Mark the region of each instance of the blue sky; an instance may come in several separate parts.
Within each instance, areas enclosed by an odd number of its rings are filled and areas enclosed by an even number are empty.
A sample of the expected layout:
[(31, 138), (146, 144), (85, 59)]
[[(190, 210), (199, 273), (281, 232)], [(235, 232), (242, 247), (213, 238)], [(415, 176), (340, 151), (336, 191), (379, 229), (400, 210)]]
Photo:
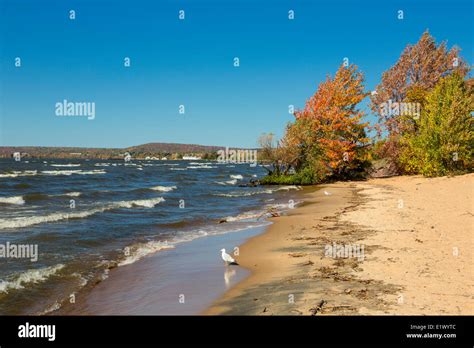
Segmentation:
[[(471, 65), (473, 61), (473, 2), (469, 0), (343, 1), (275, 0), (271, 1), (195, 0), (144, 1), (100, 0), (61, 1), (43, 0), (0, 0), (0, 145), (124, 147), (151, 142), (167, 142), (254, 147), (258, 136), (264, 132), (272, 132), (281, 137), (286, 123), (294, 118), (288, 112), (289, 103), (301, 108), (327, 74), (334, 74), (345, 56), (365, 73), (367, 90), (371, 90), (379, 81), (382, 73), (395, 63), (407, 43), (415, 43), (427, 28), (438, 42), (447, 39), (449, 48), (455, 44), (462, 48), (462, 55)], [(63, 100), (96, 102), (96, 115), (94, 121), (83, 117), (56, 117), (55, 104)], [(124, 57), (131, 57), (131, 68), (123, 67)], [(233, 67), (233, 57), (240, 57), (240, 68)], [(178, 20), (178, 12), (185, 9), (185, 21)], [(76, 10), (76, 20), (69, 20), (69, 10)], [(295, 20), (288, 20), (288, 10), (295, 10)], [(397, 19), (397, 10), (404, 10), (404, 20)], [(15, 57), (21, 57), (22, 67), (15, 67)], [(185, 115), (178, 113), (179, 104), (185, 105)], [(367, 119), (373, 121), (374, 117), (367, 114)]]

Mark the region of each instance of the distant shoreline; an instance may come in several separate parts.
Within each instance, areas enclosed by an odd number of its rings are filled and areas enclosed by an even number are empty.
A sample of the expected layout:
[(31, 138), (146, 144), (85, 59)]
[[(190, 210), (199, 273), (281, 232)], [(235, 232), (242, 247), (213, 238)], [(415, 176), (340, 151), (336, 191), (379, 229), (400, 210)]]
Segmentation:
[[(142, 160), (152, 159), (153, 160), (169, 159), (176, 160), (180, 159), (184, 156), (191, 156), (200, 157), (204, 160), (217, 158), (217, 151), (227, 149), (223, 146), (217, 146), (190, 144), (168, 143), (150, 143), (141, 145), (122, 148), (81, 147), (22, 146), (0, 146), (0, 158), (13, 158), (15, 153), (20, 153), (22, 158), (59, 159), (90, 159), (113, 160), (122, 160), (127, 153), (131, 155), (133, 159)], [(255, 148), (251, 148), (235, 147), (235, 149), (250, 150), (258, 150)]]

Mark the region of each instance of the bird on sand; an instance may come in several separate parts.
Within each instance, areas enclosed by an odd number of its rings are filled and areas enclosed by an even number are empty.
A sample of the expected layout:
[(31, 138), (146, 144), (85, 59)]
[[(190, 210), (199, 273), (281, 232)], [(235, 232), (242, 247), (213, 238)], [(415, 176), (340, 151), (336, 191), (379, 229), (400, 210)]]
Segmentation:
[(235, 259), (230, 256), (230, 255), (226, 253), (225, 249), (224, 248), (220, 250), (221, 252), (221, 256), (224, 262), (228, 265), (238, 265), (238, 264), (235, 260)]

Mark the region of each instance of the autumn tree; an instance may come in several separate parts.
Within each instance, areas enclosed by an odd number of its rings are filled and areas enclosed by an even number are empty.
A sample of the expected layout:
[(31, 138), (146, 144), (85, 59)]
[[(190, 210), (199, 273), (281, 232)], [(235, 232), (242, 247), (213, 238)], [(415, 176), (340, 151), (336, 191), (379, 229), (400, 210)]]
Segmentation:
[(316, 92), (306, 103), (303, 109), (295, 112), (295, 122), (287, 127), (286, 133), (282, 143), (288, 154), (287, 158), (296, 171), (311, 170), (318, 181), (328, 176), (343, 176), (358, 168), (364, 158), (363, 147), (368, 141), (365, 132), (366, 123), (362, 122), (363, 113), (356, 107), (367, 95), (364, 91), (363, 76), (354, 65), (340, 67), (333, 78), (328, 76), (326, 80), (320, 84)]
[(448, 50), (445, 41), (438, 45), (428, 31), (425, 31), (418, 42), (414, 45), (407, 45), (397, 62), (387, 71), (383, 73), (381, 82), (371, 96), (371, 108), (374, 113), (379, 115), (380, 131), (384, 128), (388, 133), (388, 138), (385, 143), (386, 153), (397, 164), (401, 148), (400, 138), (404, 133), (416, 131), (416, 123), (414, 119), (395, 113), (381, 113), (381, 106), (389, 102), (411, 102), (423, 104), (424, 98), (429, 91), (444, 77), (456, 72), (461, 76), (465, 76), (469, 70), (468, 66), (460, 56), (458, 47), (454, 47)]

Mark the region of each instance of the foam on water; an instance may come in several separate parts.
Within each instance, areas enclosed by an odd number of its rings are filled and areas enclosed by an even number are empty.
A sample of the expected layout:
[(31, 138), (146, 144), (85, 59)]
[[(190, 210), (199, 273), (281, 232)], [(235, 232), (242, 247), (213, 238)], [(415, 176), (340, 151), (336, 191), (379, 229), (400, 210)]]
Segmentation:
[(80, 164), (50, 164), (50, 166), (55, 167), (79, 167), (82, 165)]
[(118, 263), (118, 266), (122, 266), (126, 265), (131, 264), (150, 254), (157, 252), (161, 250), (174, 248), (174, 245), (167, 243), (169, 242), (154, 241), (150, 241), (150, 242), (139, 244), (129, 247), (130, 251), (130, 255), (125, 258), (125, 259)]
[(64, 268), (64, 264), (56, 264), (58, 265), (42, 268), (29, 270), (25, 272), (11, 276), (9, 280), (0, 280), (0, 292), (8, 293), (9, 290), (14, 289), (22, 289), (28, 284), (36, 284), (44, 281), (57, 272), (63, 268)]
[(0, 178), (18, 177), (25, 176), (34, 176), (38, 174), (38, 171), (36, 170), (28, 170), (24, 171), (14, 171), (10, 173), (4, 173), (0, 174)]
[(302, 188), (299, 186), (291, 185), (293, 186), (286, 186), (268, 189), (257, 191), (253, 191), (247, 192), (249, 191), (236, 192), (226, 193), (222, 193), (212, 194), (216, 196), (229, 197), (234, 198), (250, 196), (261, 194), (271, 194), (278, 191), (300, 190)]
[(202, 165), (198, 165), (200, 166), (187, 166), (188, 169), (206, 169), (217, 168), (216, 166)]
[(54, 213), (49, 215), (37, 216), (18, 217), (16, 218), (0, 219), (0, 229), (16, 228), (20, 228), (43, 223), (54, 222), (64, 220), (85, 218), (95, 214), (105, 212), (105, 211), (120, 208), (127, 208), (140, 207), (151, 208), (164, 201), (164, 197), (157, 197), (157, 198), (138, 200), (125, 201), (113, 202), (101, 207), (79, 212), (67, 213)]
[(91, 170), (87, 171), (81, 170), (55, 170), (53, 171), (41, 171), (42, 176), (43, 175), (67, 175), (67, 176), (75, 174), (78, 175), (91, 175), (102, 174), (106, 174), (106, 170)]
[(225, 182), (219, 181), (215, 182), (220, 185), (235, 185), (237, 183), (237, 179), (233, 179), (235, 180), (223, 181)]
[(23, 196), (14, 196), (12, 197), (0, 197), (0, 204), (6, 204), (23, 205), (25, 202)]
[(178, 188), (175, 186), (154, 186), (156, 187), (152, 187), (149, 189), (156, 191), (165, 192), (169, 192), (174, 190)]

